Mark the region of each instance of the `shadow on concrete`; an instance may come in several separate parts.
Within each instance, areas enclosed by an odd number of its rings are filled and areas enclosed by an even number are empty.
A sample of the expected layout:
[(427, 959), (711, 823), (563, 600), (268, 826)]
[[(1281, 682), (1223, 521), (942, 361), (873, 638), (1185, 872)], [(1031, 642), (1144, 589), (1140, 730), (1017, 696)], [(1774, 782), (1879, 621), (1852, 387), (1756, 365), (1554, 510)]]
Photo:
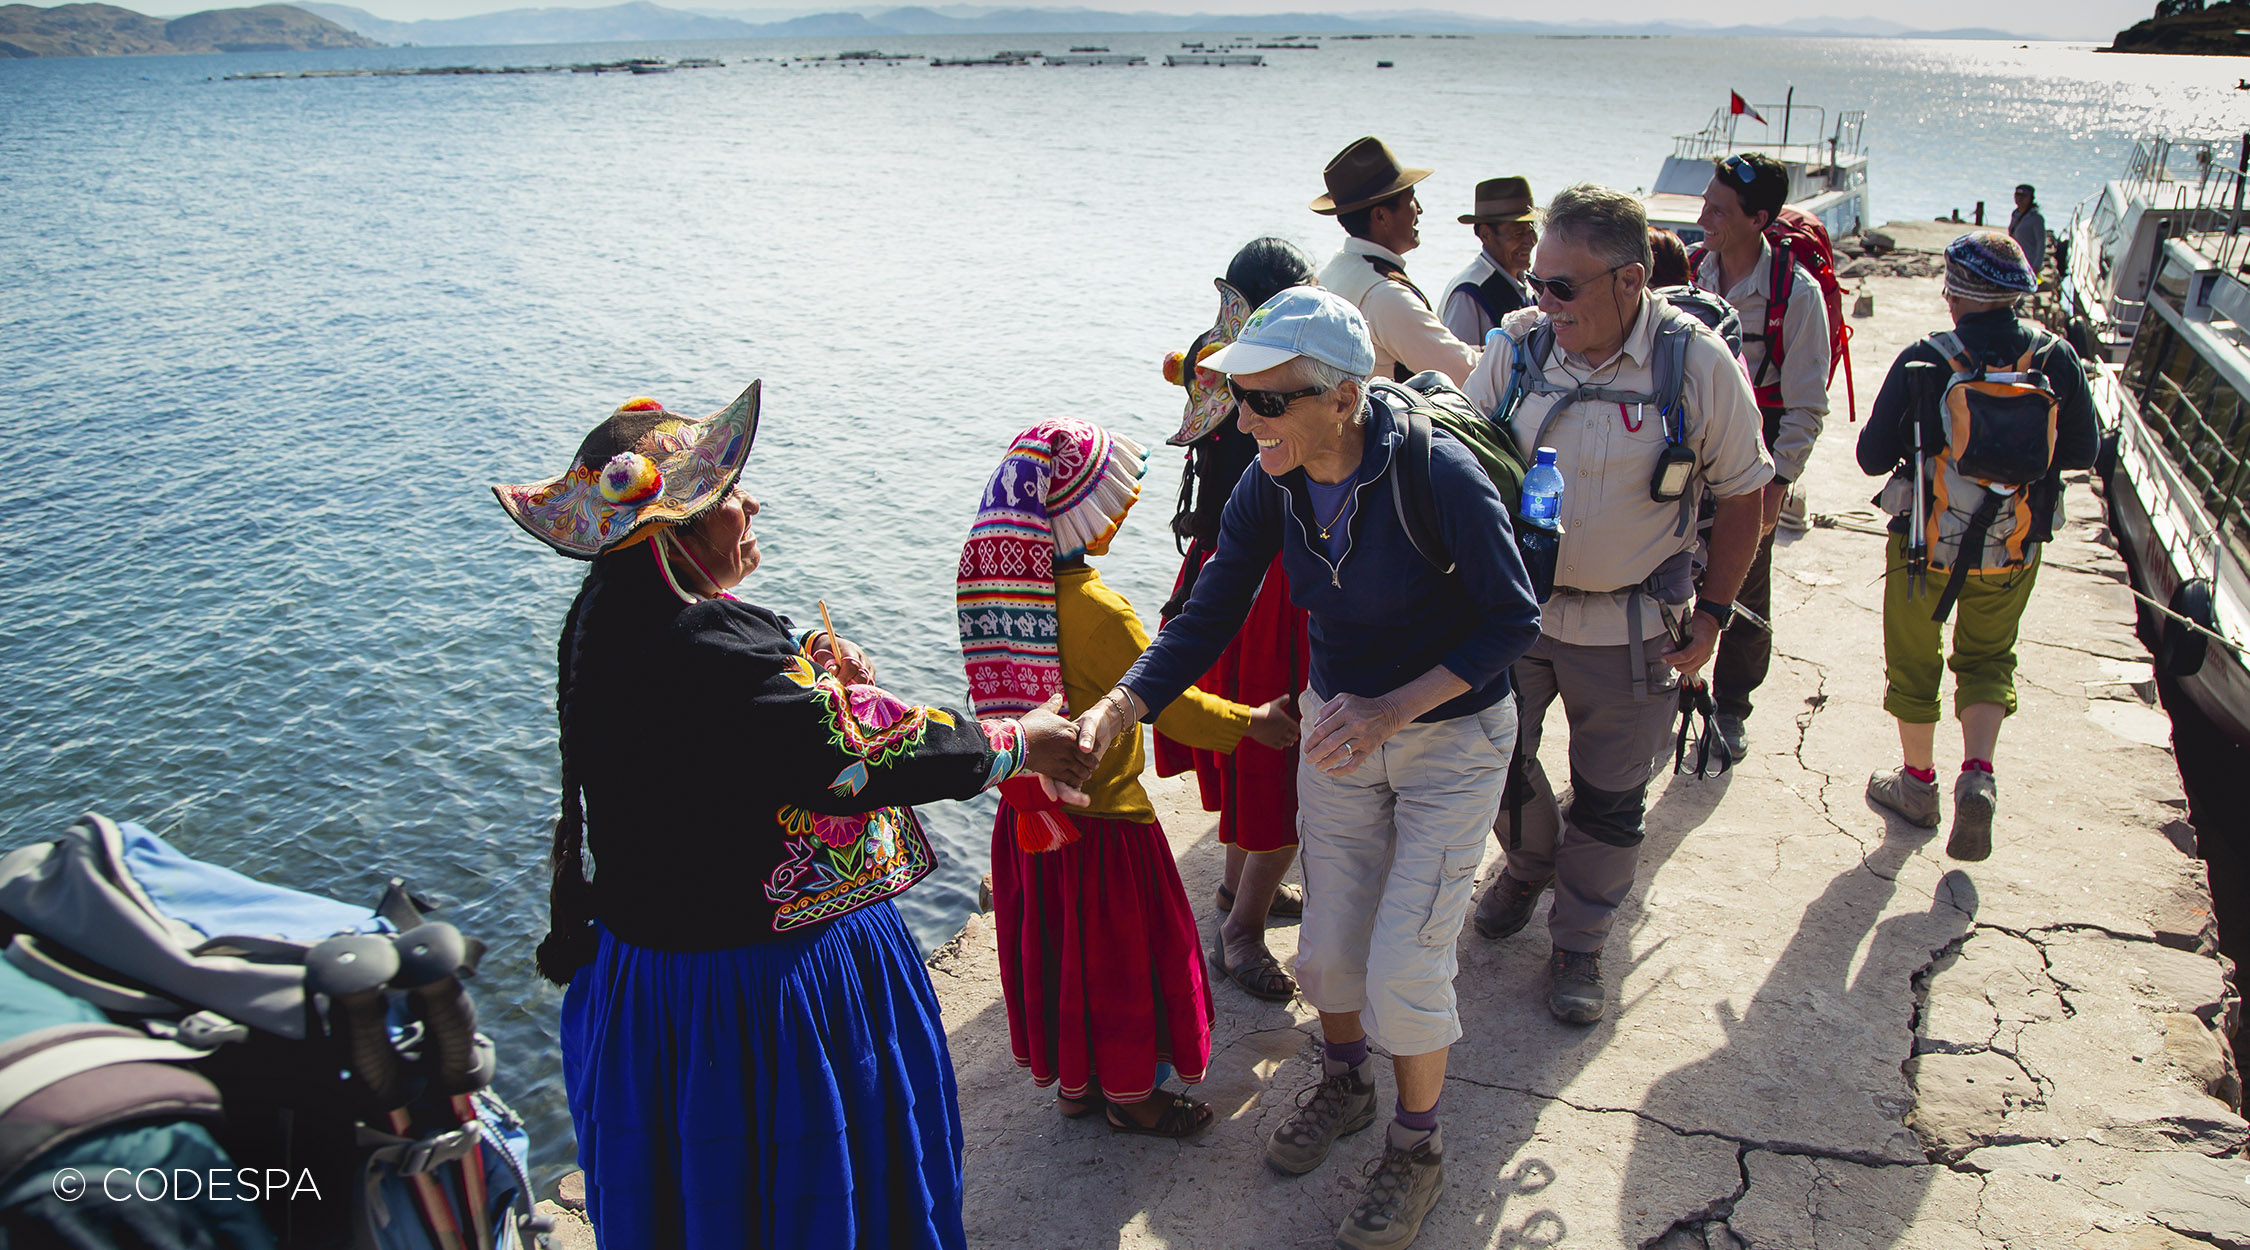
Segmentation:
[[(1624, 1189), (1626, 1203), (1658, 1184), (1657, 1170), (1678, 1136), (1712, 1123), (1715, 1095), (1736, 1104), (1731, 1119), (1774, 1125), (1804, 1124), (1841, 1088), (1853, 1088), (1851, 1066), (1877, 1038), (1863, 1033), (1856, 1048), (1849, 1022), (1883, 1014), (1899, 1000), (1895, 969), (1926, 962), (1933, 947), (1966, 935), (1973, 923), (1977, 890), (1965, 872), (1950, 872), (1941, 880), (1926, 912), (1881, 919), (1896, 890), (1898, 870), (1928, 838), (1927, 830), (1892, 831), (1864, 863), (1839, 873), (1806, 910), (1794, 936), (1739, 1017), (1720, 1004), (1727, 1040), (1721, 1048), (1658, 1079), (1636, 1111), (1640, 1118)], [(1879, 1164), (1900, 1162), (1894, 1151), (1846, 1152), (1790, 1138), (1785, 1131), (1770, 1138), (1733, 1138), (1742, 1167), (1741, 1187), (1677, 1221), (1653, 1247), (1739, 1245), (1724, 1224), (1749, 1186), (1748, 1153), (1754, 1149)], [(1892, 1201), (1911, 1211), (1919, 1192), (1892, 1191)], [(1909, 1106), (1877, 1105), (1885, 1117), (1903, 1120)]]

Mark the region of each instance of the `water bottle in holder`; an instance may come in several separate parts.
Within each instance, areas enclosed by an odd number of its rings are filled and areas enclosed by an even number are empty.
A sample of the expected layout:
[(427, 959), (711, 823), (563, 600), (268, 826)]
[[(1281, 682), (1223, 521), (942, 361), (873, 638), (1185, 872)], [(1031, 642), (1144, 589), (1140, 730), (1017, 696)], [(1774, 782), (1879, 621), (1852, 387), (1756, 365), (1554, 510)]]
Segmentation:
[(1526, 472), (1519, 494), (1519, 514), (1515, 537), (1538, 602), (1544, 603), (1552, 594), (1562, 527), (1560, 514), (1565, 482), (1556, 464), (1557, 451), (1550, 447), (1538, 447), (1535, 464)]

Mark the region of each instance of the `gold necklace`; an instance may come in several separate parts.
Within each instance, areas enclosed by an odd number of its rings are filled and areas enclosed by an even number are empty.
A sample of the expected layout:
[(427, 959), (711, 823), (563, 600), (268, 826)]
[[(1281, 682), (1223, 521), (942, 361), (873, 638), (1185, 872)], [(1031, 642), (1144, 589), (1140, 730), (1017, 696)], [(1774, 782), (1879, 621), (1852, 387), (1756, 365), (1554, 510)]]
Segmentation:
[(1343, 502), (1339, 504), (1336, 512), (1327, 523), (1318, 525), (1320, 537), (1324, 542), (1329, 540), (1331, 531), (1342, 519), (1346, 511), (1350, 509), (1356, 498), (1356, 490), (1347, 489)]

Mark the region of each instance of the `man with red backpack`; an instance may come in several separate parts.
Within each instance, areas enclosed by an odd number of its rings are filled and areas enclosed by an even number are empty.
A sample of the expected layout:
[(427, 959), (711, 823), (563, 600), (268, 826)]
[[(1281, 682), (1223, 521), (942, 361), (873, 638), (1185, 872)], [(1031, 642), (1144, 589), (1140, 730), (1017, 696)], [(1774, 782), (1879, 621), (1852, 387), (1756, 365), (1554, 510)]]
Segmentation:
[[(1775, 472), (1764, 493), (1763, 528), (1757, 553), (1735, 603), (1769, 622), (1774, 528), (1791, 483), (1802, 475), (1829, 408), (1827, 389), (1832, 367), (1832, 324), (1822, 281), (1816, 275), (1830, 270), (1825, 231), (1802, 213), (1783, 218), (1789, 175), (1780, 163), (1760, 152), (1718, 158), (1699, 219), (1707, 240), (1690, 259), (1695, 286), (1722, 296), (1736, 309), (1742, 324), (1742, 357), (1749, 370)], [(1713, 667), (1714, 725), (1732, 759), (1744, 757), (1752, 694), (1767, 676), (1772, 652), (1772, 632), (1745, 624), (1724, 633)]]

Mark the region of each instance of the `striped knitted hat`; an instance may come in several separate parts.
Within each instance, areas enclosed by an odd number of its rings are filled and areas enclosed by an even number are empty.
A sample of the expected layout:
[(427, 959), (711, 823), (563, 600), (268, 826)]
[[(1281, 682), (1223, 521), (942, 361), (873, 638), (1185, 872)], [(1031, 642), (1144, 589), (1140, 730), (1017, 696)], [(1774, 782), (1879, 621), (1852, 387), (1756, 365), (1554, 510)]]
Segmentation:
[[(1084, 554), (1101, 554), (1139, 495), (1148, 453), (1141, 446), (1082, 419), (1061, 418), (1036, 424), (1018, 435), (991, 477), (960, 559), (957, 582), (957, 612), (972, 709), (979, 718), (1018, 715), (1040, 706), (1062, 690), (1054, 563)], [(1016, 810), (1018, 845), (1034, 853), (1074, 841), (1077, 832), (1051, 800), (1042, 802), (1036, 778), (1020, 777), (1002, 784), (1002, 794)]]
[(1945, 252), (1945, 293), (1977, 302), (2005, 303), (2034, 292), (2036, 279), (2020, 246), (2007, 233), (1988, 229), (1966, 233), (1949, 244)]

